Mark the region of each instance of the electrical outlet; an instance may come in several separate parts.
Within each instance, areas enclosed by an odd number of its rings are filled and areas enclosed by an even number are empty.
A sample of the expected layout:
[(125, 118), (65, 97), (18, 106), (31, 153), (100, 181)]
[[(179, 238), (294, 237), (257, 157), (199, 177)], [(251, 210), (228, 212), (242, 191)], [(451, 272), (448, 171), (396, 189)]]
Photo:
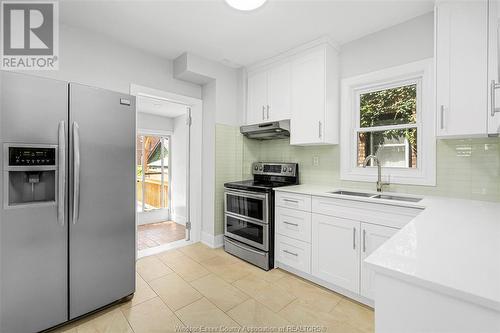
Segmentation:
[(314, 156), (313, 159), (313, 166), (317, 166), (315, 167), (319, 166), (319, 158), (318, 156)]

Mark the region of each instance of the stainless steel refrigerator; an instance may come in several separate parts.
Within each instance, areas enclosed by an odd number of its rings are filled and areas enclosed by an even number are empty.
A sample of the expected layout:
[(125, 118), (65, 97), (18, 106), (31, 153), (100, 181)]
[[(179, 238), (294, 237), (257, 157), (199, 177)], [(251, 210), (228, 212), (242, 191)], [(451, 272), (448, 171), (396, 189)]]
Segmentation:
[(0, 72), (0, 154), (3, 170), (0, 182), (0, 333), (24, 333), (41, 331), (79, 317), (130, 295), (135, 292), (135, 97), (92, 87), (16, 73)]

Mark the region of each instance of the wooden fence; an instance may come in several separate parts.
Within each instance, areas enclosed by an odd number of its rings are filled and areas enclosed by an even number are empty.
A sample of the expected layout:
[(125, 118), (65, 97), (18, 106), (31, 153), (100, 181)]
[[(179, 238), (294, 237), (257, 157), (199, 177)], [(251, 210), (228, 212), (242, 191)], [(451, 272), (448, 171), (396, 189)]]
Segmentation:
[[(155, 180), (151, 180), (145, 179), (144, 189), (145, 193), (144, 200), (146, 205), (146, 209), (162, 208), (161, 201), (161, 182)], [(136, 183), (137, 193), (137, 199), (140, 203), (143, 199), (142, 190), (142, 181), (138, 179)], [(168, 207), (168, 185), (165, 183), (163, 187), (163, 206), (164, 208)]]

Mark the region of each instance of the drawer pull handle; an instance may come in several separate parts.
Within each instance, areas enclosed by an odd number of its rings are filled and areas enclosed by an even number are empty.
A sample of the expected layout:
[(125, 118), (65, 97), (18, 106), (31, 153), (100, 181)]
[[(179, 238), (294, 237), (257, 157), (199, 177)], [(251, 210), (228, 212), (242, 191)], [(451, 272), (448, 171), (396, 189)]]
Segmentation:
[(353, 250), (357, 249), (356, 248), (356, 229), (354, 226), (353, 231)]
[(285, 224), (291, 225), (296, 227), (300, 226), (298, 224), (285, 221), (282, 222)]
[(363, 229), (363, 251), (365, 254), (366, 250), (366, 229)]
[(298, 203), (299, 201), (298, 200), (286, 199), (287, 198), (283, 199), (283, 201), (293, 203)]
[(297, 257), (298, 255), (299, 254), (295, 253), (285, 250), (283, 250), (283, 252)]

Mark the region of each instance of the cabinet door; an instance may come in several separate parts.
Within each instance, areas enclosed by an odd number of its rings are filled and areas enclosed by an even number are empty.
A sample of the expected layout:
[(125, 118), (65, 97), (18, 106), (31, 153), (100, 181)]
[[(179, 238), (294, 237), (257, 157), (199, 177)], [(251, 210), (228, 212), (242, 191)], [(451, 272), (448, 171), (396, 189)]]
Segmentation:
[[(500, 88), (494, 89), (496, 84), (500, 83), (499, 69), (500, 55), (499, 51), (500, 47), (500, 36), (499, 32), (500, 26), (500, 17), (499, 13), (500, 7), (498, 0), (490, 0), (488, 4), (489, 25), (488, 30), (489, 45), (488, 52), (488, 70), (490, 89), (488, 92), (488, 134), (496, 134), (500, 133)], [(499, 112), (492, 112), (493, 108)], [(493, 89), (491, 89), (491, 85), (493, 85)], [(490, 95), (494, 93), (494, 97)]]
[(488, 84), (487, 80), (488, 24), (488, 9), (487, 0), (479, 0), (477, 1), (443, 2), (436, 5), (436, 68), (437, 118), (437, 135), (441, 137), (474, 136), (487, 134), (487, 94)]
[(265, 122), (267, 117), (267, 72), (261, 72), (252, 75), (248, 77), (247, 102), (247, 124), (252, 124)]
[(317, 214), (312, 214), (312, 275), (326, 281), (359, 294), (359, 259), (360, 253), (359, 238), (360, 222), (346, 219), (339, 218)]
[(326, 78), (326, 59), (325, 50), (322, 49), (295, 60), (292, 64), (292, 106), (291, 133), (290, 144), (303, 145), (322, 143), (324, 142), (325, 100)]
[(276, 121), (291, 118), (291, 67), (290, 63), (285, 63), (269, 70), (268, 73), (268, 106), (269, 108), (268, 121)]
[(374, 282), (375, 276), (374, 271), (367, 266), (363, 261), (380, 246), (397, 232), (399, 229), (371, 224), (361, 223), (361, 278), (360, 291), (361, 295), (374, 300)]

